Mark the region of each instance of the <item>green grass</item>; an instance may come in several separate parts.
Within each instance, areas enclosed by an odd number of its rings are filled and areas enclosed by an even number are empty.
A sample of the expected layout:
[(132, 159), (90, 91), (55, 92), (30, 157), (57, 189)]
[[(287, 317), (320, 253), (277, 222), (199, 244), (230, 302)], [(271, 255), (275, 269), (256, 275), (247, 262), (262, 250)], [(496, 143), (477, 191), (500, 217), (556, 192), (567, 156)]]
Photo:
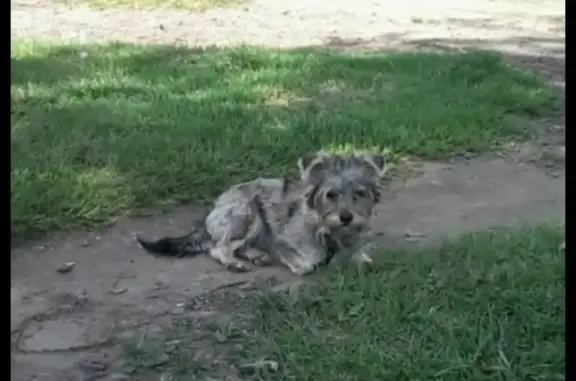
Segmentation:
[[(256, 381), (354, 381), (358, 380), (407, 381), (549, 381), (565, 379), (564, 265), (563, 254), (559, 247), (563, 240), (563, 229), (554, 225), (468, 234), (433, 248), (410, 250), (388, 250), (382, 253), (376, 269), (360, 275), (353, 269), (328, 268), (319, 283), (302, 289), (299, 294), (268, 294), (237, 310), (253, 315), (247, 325), (240, 325), (237, 317), (235, 327), (219, 329), (216, 342), (228, 342), (228, 361), (246, 374), (245, 379)], [(179, 328), (169, 334), (170, 341), (147, 342), (138, 350), (126, 351), (126, 363), (131, 365), (136, 379), (155, 370), (174, 377), (174, 381), (196, 380), (227, 367), (210, 362), (191, 361), (198, 352), (200, 332), (178, 323)], [(152, 365), (159, 353), (164, 354), (162, 365)]]
[(134, 208), (159, 206), (168, 203), (206, 200), (232, 183), (258, 176), (273, 176), (295, 171), (297, 156), (317, 149), (391, 151), (392, 155), (416, 155), (432, 159), (463, 150), (484, 151), (505, 140), (526, 136), (519, 116), (539, 115), (554, 107), (555, 100), (550, 89), (544, 87), (533, 75), (513, 68), (497, 56), (486, 53), (452, 54), (424, 53), (403, 53), (350, 55), (309, 50), (280, 51), (251, 48), (194, 50), (164, 46), (111, 45), (59, 46), (17, 41), (12, 43), (11, 77), (12, 191), (11, 201), (13, 238), (51, 230), (93, 226)]
[(243, 0), (57, 0), (72, 8), (80, 6), (86, 6), (93, 9), (100, 10), (172, 10), (176, 9), (181, 10), (187, 10), (197, 12), (202, 12), (213, 8), (236, 7), (246, 2)]

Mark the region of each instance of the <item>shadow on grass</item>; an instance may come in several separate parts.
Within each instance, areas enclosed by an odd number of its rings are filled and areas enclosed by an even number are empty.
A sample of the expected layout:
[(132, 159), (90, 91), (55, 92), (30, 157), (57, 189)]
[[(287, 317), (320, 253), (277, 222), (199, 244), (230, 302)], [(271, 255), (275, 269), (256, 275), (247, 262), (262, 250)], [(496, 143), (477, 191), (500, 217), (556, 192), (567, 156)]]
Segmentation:
[[(566, 77), (565, 40), (563, 36), (565, 27), (565, 16), (559, 15), (539, 16), (538, 21), (549, 24), (549, 30), (558, 32), (562, 35), (555, 37), (530, 36), (525, 30), (518, 29), (509, 31), (511, 35), (505, 38), (422, 38), (412, 36), (410, 32), (400, 33), (389, 33), (368, 39), (349, 39), (331, 38), (323, 45), (331, 49), (385, 51), (387, 46), (393, 45), (402, 50), (442, 52), (453, 53), (457, 52), (490, 51), (499, 51), (502, 58), (520, 67), (536, 73), (538, 77), (553, 87), (560, 100), (558, 110), (542, 119), (538, 119), (539, 123), (533, 124), (536, 128), (532, 131), (537, 137), (538, 144), (545, 146), (557, 146), (561, 147), (565, 145), (565, 109), (564, 102)], [(443, 20), (433, 20), (419, 19), (418, 23), (447, 23), (456, 27), (463, 26), (481, 30), (502, 29), (502, 20), (488, 18), (462, 19), (454, 18)]]
[(111, 45), (76, 47), (48, 46), (14, 42), (11, 74), (12, 126), (12, 235), (21, 237), (38, 232), (97, 224), (126, 211), (165, 203), (207, 200), (231, 183), (259, 176), (274, 176), (294, 172), (297, 156), (321, 148), (390, 150), (395, 154), (439, 158), (463, 150), (484, 151), (507, 139), (523, 136), (524, 132), (510, 120), (509, 115), (539, 115), (555, 105), (554, 95), (532, 75), (512, 68), (499, 57), (486, 53), (457, 54), (401, 53), (350, 55), (310, 50), (274, 51), (252, 48), (194, 50), (164, 46)]
[[(518, 63), (550, 80), (556, 85), (563, 87), (565, 79), (565, 37), (536, 37), (524, 35), (515, 35), (503, 38), (413, 38), (408, 31), (404, 33), (389, 33), (374, 37), (369, 40), (358, 38), (352, 39), (330, 38), (323, 46), (334, 49), (369, 49), (373, 51), (378, 51), (381, 45), (385, 51), (392, 43), (400, 49), (405, 49), (421, 51), (456, 52), (468, 52), (481, 50), (492, 51), (496, 50), (500, 52), (500, 56), (512, 62)], [(471, 19), (461, 19), (453, 18), (443, 21), (456, 26), (474, 27), (482, 29), (491, 29), (496, 27), (490, 26), (496, 22), (493, 18)], [(558, 16), (549, 16), (550, 22), (554, 24), (558, 24), (557, 28), (563, 28), (564, 17)]]

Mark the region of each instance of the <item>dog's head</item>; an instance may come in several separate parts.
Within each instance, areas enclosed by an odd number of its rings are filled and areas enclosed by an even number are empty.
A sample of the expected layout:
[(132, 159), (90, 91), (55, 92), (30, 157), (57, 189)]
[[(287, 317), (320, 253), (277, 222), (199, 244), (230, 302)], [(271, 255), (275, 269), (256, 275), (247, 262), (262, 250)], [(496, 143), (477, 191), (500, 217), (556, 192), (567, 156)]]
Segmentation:
[(322, 224), (331, 230), (340, 229), (360, 230), (369, 224), (374, 207), (380, 199), (380, 181), (387, 169), (384, 157), (380, 155), (364, 155), (342, 156), (322, 152), (303, 157), (298, 162), (300, 170), (301, 179), (310, 186), (306, 198), (308, 207), (316, 212)]

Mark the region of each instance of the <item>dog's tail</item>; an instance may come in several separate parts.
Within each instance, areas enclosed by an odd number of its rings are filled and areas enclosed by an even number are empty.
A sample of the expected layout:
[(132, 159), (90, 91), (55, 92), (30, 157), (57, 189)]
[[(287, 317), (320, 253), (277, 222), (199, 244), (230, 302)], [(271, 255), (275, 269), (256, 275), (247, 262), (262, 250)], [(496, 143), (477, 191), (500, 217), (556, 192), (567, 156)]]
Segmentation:
[(151, 253), (163, 256), (177, 257), (194, 256), (207, 253), (212, 247), (211, 239), (202, 223), (202, 227), (198, 226), (194, 231), (185, 235), (177, 237), (164, 237), (155, 241), (145, 239), (139, 236), (136, 237), (139, 244), (146, 250)]

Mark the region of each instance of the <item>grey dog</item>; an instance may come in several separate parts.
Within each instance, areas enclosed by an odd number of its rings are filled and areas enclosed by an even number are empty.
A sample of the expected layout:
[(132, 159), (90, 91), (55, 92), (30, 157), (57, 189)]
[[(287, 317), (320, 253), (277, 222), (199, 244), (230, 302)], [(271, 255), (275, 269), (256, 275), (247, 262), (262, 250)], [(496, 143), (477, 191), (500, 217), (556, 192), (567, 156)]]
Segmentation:
[(289, 268), (295, 275), (306, 275), (327, 264), (336, 253), (345, 252), (349, 258), (357, 263), (371, 263), (372, 259), (362, 250), (364, 243), (363, 237), (368, 228), (374, 206), (378, 203), (381, 194), (380, 181), (387, 168), (384, 156), (367, 154), (344, 156), (320, 152), (299, 158), (300, 180), (259, 178), (233, 186), (218, 197), (207, 217), (198, 222), (192, 232), (180, 237), (165, 237), (153, 242), (137, 236), (140, 246), (151, 252), (166, 256), (188, 256), (206, 253), (230, 271), (243, 272), (250, 270), (248, 262), (258, 266), (266, 266), (279, 261)]

